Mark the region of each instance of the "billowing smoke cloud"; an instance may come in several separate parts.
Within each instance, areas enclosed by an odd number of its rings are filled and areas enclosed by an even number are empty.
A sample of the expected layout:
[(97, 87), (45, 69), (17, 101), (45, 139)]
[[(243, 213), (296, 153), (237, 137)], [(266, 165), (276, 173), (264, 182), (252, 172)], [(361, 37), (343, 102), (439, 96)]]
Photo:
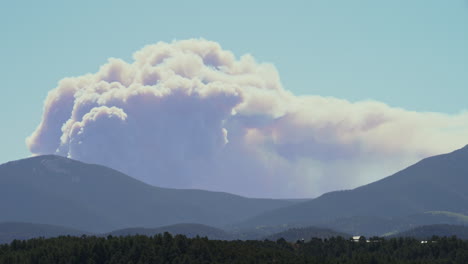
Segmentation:
[(314, 96), (296, 96), (282, 87), (278, 73), (273, 65), (257, 63), (251, 55), (245, 55), (237, 59), (231, 52), (224, 50), (215, 42), (194, 39), (169, 43), (159, 43), (145, 47), (134, 54), (134, 62), (128, 63), (118, 59), (110, 59), (97, 73), (64, 79), (47, 95), (42, 122), (26, 142), (32, 154), (58, 154), (87, 162), (103, 164), (122, 171), (151, 184), (167, 187), (196, 188), (224, 191), (255, 197), (310, 197), (332, 190), (354, 187), (383, 177), (426, 156), (450, 151), (468, 144), (468, 113), (453, 115), (411, 112), (373, 101), (352, 103), (344, 100)]

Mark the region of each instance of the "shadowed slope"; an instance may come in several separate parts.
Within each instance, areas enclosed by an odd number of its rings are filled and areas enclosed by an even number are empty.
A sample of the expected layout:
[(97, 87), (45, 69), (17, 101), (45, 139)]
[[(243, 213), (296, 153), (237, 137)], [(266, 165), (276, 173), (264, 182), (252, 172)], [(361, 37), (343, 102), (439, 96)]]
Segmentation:
[(198, 190), (183, 190), (160, 188), (146, 184), (117, 171), (103, 166), (88, 164), (53, 155), (47, 155), (7, 163), (0, 166), (0, 221), (17, 221), (69, 226), (74, 228), (96, 232), (105, 232), (117, 229), (135, 226), (152, 227), (180, 223), (199, 223), (217, 226), (228, 224), (248, 218), (265, 211), (293, 204), (293, 201), (266, 199), (252, 199), (226, 193), (204, 191)]
[(358, 216), (386, 217), (391, 218), (432, 211), (447, 211), (464, 214), (468, 212), (468, 163), (468, 146), (451, 153), (427, 158), (391, 176), (370, 184), (352, 190), (331, 192), (312, 200), (268, 212), (253, 218), (243, 223), (243, 226), (291, 224), (309, 225), (327, 222), (339, 218), (346, 218)]

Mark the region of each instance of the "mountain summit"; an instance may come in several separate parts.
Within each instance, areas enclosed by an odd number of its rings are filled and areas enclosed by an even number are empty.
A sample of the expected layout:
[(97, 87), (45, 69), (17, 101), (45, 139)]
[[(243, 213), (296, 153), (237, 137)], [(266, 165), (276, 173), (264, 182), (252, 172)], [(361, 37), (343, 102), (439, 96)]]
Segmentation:
[(292, 201), (268, 199), (252, 199), (226, 193), (197, 190), (185, 190), (161, 188), (146, 184), (117, 171), (103, 166), (84, 163), (58, 156), (46, 155), (6, 163), (0, 166), (0, 222), (24, 222), (66, 226), (86, 231), (97, 232), (106, 232), (120, 228), (135, 227), (155, 227), (179, 223), (197, 223), (218, 226), (225, 225), (251, 217), (259, 213), (294, 204)]

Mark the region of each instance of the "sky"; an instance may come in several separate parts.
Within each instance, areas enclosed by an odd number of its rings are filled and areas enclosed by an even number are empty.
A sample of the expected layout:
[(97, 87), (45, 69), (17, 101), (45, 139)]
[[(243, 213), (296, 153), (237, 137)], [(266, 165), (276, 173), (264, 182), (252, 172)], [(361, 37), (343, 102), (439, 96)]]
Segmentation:
[[(202, 39), (220, 44), (221, 50), (231, 52), (237, 60), (248, 53), (257, 61), (252, 67), (262, 69), (265, 62), (276, 69), (270, 76), (277, 78), (282, 100), (284, 90), (296, 96), (315, 96), (345, 100), (344, 107), (359, 108), (359, 102), (380, 102), (390, 112), (406, 111), (404, 116), (420, 114), (424, 124), (428, 123), (427, 116), (437, 113), (437, 131), (459, 131), (456, 135), (434, 136), (433, 139), (450, 141), (445, 148), (430, 139), (415, 144), (414, 151), (395, 149), (391, 156), (394, 161), (382, 170), (367, 157), (359, 160), (341, 158), (332, 164), (324, 165), (324, 157), (310, 159), (311, 154), (295, 145), (281, 146), (275, 153), (286, 159), (287, 166), (276, 168), (279, 172), (297, 170), (297, 175), (316, 175), (341, 174), (361, 161), (369, 165), (355, 170), (356, 177), (346, 180), (340, 178), (320, 181), (313, 191), (302, 190), (296, 195), (293, 190), (276, 195), (278, 187), (265, 188), (259, 193), (253, 189), (242, 193), (241, 186), (231, 189), (224, 185), (180, 184), (185, 179), (167, 183), (150, 179), (143, 172), (140, 178), (152, 183), (172, 187), (196, 187), (235, 192), (250, 196), (312, 196), (334, 189), (351, 187), (380, 178), (427, 155), (447, 151), (451, 148), (468, 144), (464, 114), (467, 110), (466, 98), (468, 93), (468, 2), (463, 0), (444, 1), (428, 0), (400, 1), (287, 1), (279, 3), (268, 1), (235, 1), (222, 3), (217, 1), (12, 1), (3, 4), (0, 13), (0, 28), (2, 33), (0, 75), (3, 82), (0, 99), (1, 136), (0, 141), (0, 163), (45, 152), (35, 151), (24, 141), (35, 132), (42, 119), (44, 105), (48, 92), (57, 87), (63, 78), (83, 76), (88, 73), (98, 73), (111, 57), (131, 63), (133, 54), (146, 46), (160, 42), (170, 43), (188, 39)], [(337, 146), (325, 145), (320, 148), (314, 145), (316, 150), (324, 153)], [(270, 181), (273, 185), (288, 184), (288, 179)], [(92, 162), (101, 160), (82, 154), (81, 159)], [(330, 171), (327, 166), (337, 166), (337, 161), (344, 170)], [(228, 152), (228, 156), (237, 161), (240, 152)], [(252, 170), (244, 173), (266, 173), (253, 165)], [(339, 108), (340, 102), (334, 100), (331, 112)], [(419, 138), (432, 134), (421, 129)], [(299, 129), (316, 131), (307, 124)], [(269, 180), (252, 180), (252, 184), (268, 182)], [(304, 182), (295, 176), (294, 183), (300, 185)], [(314, 108), (299, 111), (314, 113)], [(271, 119), (277, 118), (276, 114), (269, 113)], [(164, 168), (162, 172), (170, 173), (170, 168)], [(348, 153), (340, 148), (334, 152)], [(386, 160), (389, 156), (382, 156), (380, 160)], [(390, 140), (382, 136), (381, 141)], [(405, 159), (394, 158), (401, 155)]]

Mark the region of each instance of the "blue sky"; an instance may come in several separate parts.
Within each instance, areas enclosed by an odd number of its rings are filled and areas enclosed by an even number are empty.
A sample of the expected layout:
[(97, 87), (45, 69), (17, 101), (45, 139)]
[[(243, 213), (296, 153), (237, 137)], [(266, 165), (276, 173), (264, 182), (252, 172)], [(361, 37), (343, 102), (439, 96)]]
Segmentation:
[(48, 91), (55, 87), (60, 79), (96, 71), (111, 56), (129, 61), (132, 53), (145, 45), (157, 42), (199, 37), (219, 42), (223, 48), (234, 52), (238, 56), (249, 52), (260, 62), (271, 62), (277, 67), (284, 87), (297, 95), (308, 94), (336, 97), (353, 101), (372, 99), (409, 110), (451, 113), (457, 113), (467, 109), (468, 75), (468, 2), (463, 0), (443, 1), (432, 0), (394, 1), (285, 1), (281, 3), (242, 1), (221, 2), (217, 1), (9, 1), (0, 7), (0, 27), (2, 34), (0, 54), (2, 59), (0, 75), (2, 82), (0, 105), (1, 134), (0, 141), (0, 162), (26, 157), (29, 153), (24, 142), (41, 120), (43, 102)]

